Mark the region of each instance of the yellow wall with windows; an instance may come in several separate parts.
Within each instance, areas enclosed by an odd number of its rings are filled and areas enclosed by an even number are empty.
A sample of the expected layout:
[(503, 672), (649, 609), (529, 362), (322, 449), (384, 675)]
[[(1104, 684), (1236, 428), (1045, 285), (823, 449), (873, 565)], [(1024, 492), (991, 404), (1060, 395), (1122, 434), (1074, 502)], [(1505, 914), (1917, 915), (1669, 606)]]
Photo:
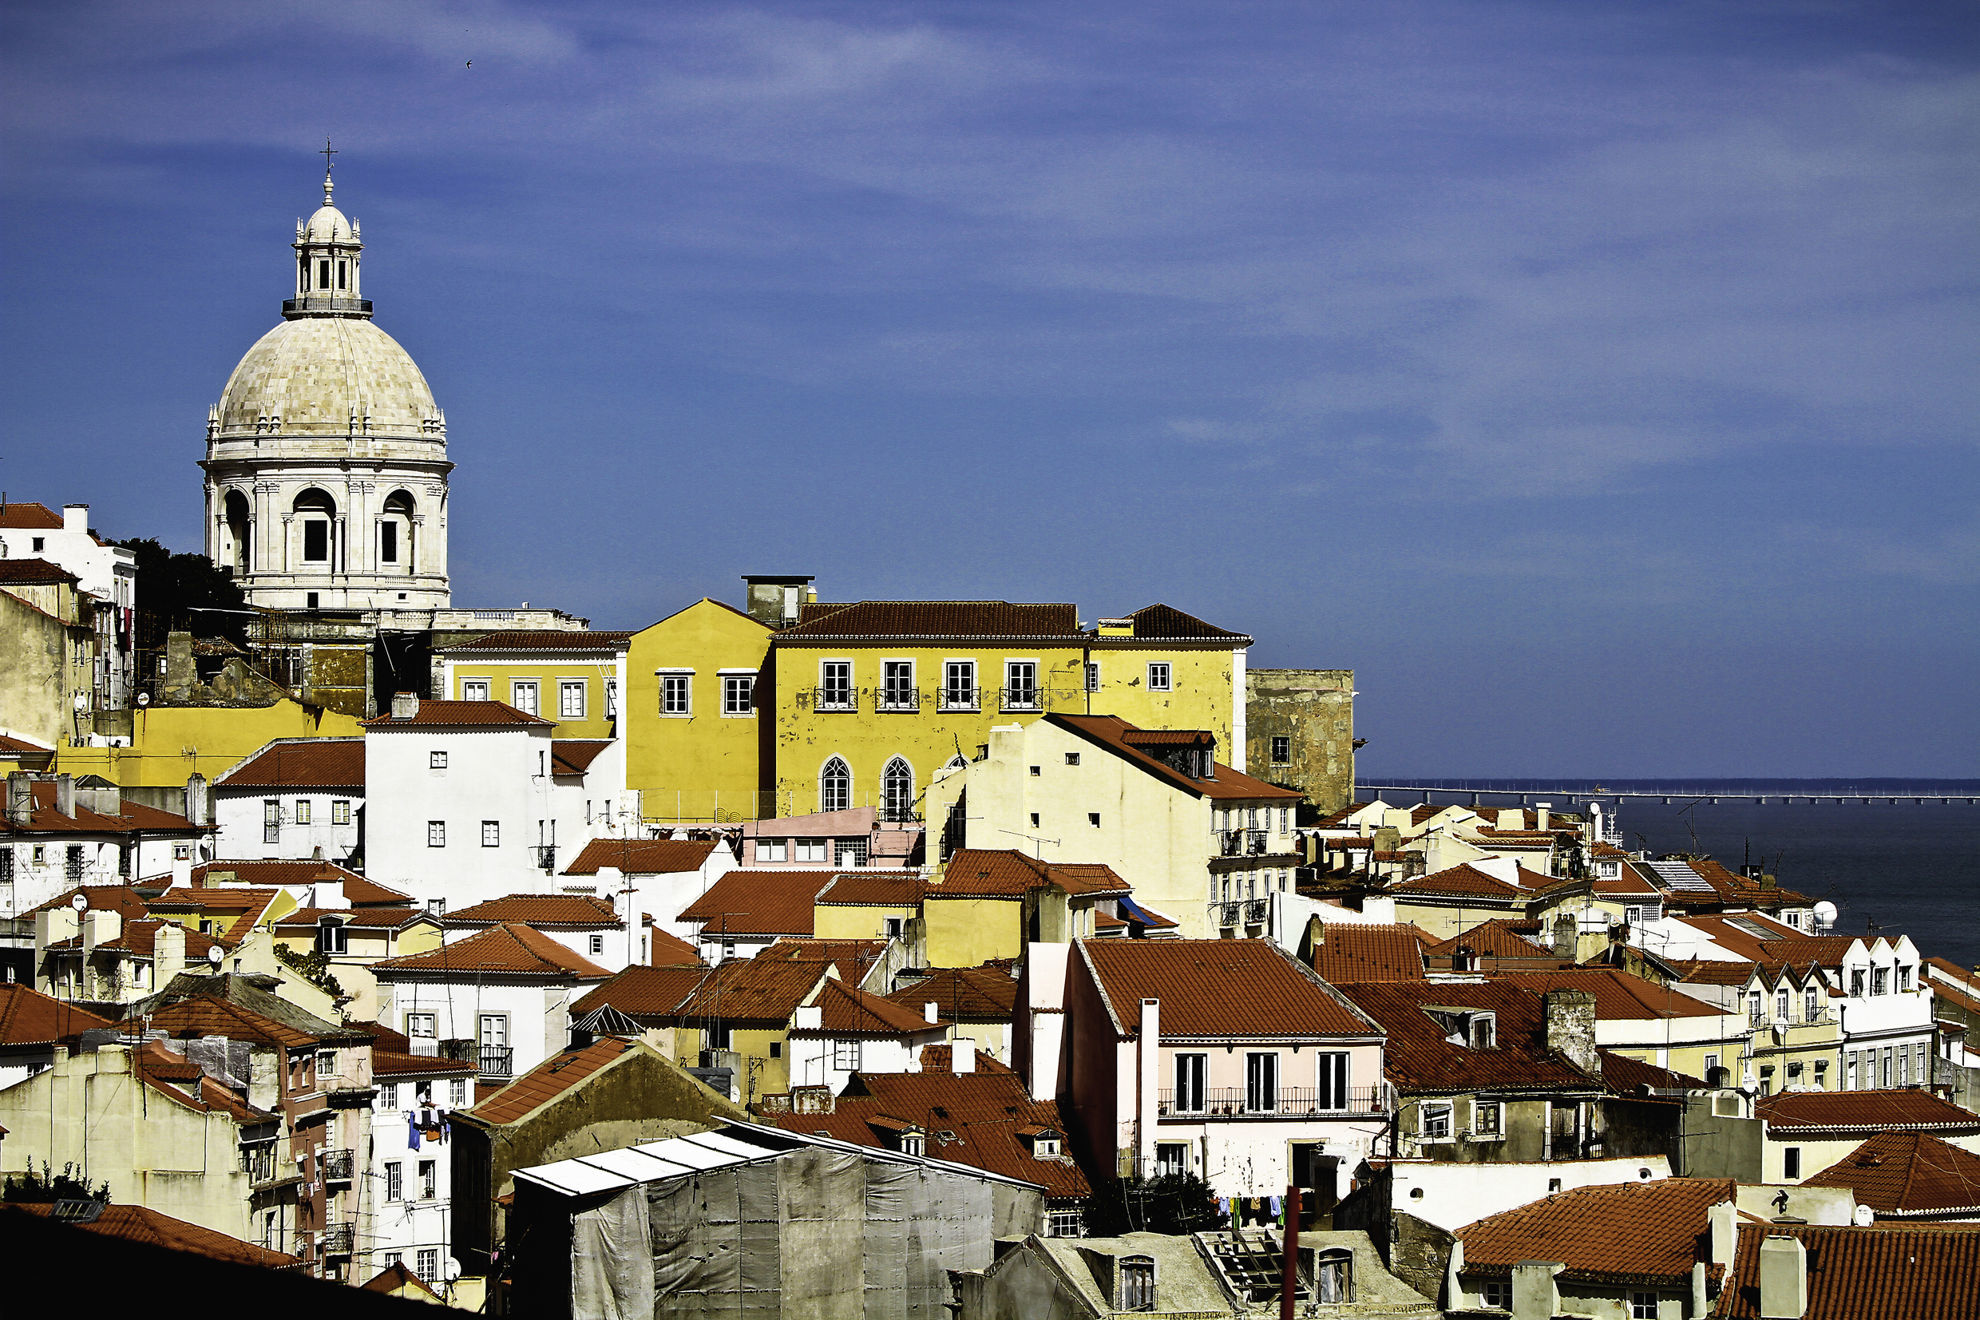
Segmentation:
[(195, 771), (210, 781), (279, 737), (356, 737), (364, 734), (356, 716), (314, 709), (285, 697), (269, 707), (146, 707), (132, 712), (133, 740), (128, 747), (61, 747), (57, 753), (57, 770), (77, 775), (96, 774), (124, 788), (181, 787)]
[[(764, 666), (769, 630), (763, 623), (706, 597), (635, 634), (629, 647), (623, 721), (628, 787), (642, 793), (642, 813), (650, 820), (747, 820), (782, 814), (772, 802), (759, 802), (759, 716), (724, 714), (724, 669), (754, 674)], [(686, 715), (662, 714), (662, 671), (688, 671), (690, 708)]]
[(898, 919), (904, 924), (921, 914), (919, 908), (911, 905), (831, 905), (815, 905), (814, 912), (814, 936), (819, 939), (885, 939), (887, 919)]
[[(1233, 745), (1236, 705), (1242, 698), (1235, 686), (1236, 653), (1227, 645), (1206, 649), (1183, 649), (1178, 645), (1109, 646), (1104, 638), (1096, 641), (1088, 659), (1099, 666), (1100, 691), (1094, 695), (1094, 713), (1115, 715), (1143, 729), (1204, 729), (1217, 739), (1216, 760), (1238, 766), (1246, 749)], [(1169, 688), (1165, 691), (1151, 685), (1150, 664), (1169, 665)]]
[(946, 898), (924, 901), (927, 966), (937, 968), (977, 967), (993, 959), (1022, 957), (1025, 943), (1023, 900), (1012, 898)]
[[(347, 1020), (377, 1020), (380, 1005), (376, 982), (369, 965), (385, 959), (429, 951), (440, 946), (444, 937), (437, 926), (422, 923), (395, 934), (382, 928), (346, 925), (346, 953), (331, 955), (327, 970), (351, 1001), (343, 1008)], [(280, 933), (275, 940), (293, 954), (306, 955), (314, 951), (316, 943), (315, 933), (295, 930)]]
[[(618, 662), (599, 658), (548, 657), (531, 659), (469, 657), (447, 660), (447, 697), (458, 700), (467, 699), (466, 684), (473, 682), (487, 683), (487, 698), (523, 708), (514, 687), (518, 682), (537, 684), (536, 715), (555, 722), (554, 738), (608, 739), (616, 735), (616, 721), (608, 716), (607, 683), (618, 679)], [(582, 715), (568, 718), (563, 715), (562, 684), (582, 683)]]

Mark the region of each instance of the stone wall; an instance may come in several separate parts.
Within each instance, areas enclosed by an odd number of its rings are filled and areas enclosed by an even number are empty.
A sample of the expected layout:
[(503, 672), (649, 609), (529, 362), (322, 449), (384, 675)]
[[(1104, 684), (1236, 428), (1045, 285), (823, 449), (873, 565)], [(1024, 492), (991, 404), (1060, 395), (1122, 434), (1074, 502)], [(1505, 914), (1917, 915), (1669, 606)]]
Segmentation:
[[(1246, 767), (1253, 776), (1307, 793), (1309, 800), (1324, 813), (1330, 813), (1352, 801), (1354, 786), (1353, 670), (1251, 669), (1246, 672)], [(1274, 760), (1274, 740), (1283, 737), (1283, 759)]]

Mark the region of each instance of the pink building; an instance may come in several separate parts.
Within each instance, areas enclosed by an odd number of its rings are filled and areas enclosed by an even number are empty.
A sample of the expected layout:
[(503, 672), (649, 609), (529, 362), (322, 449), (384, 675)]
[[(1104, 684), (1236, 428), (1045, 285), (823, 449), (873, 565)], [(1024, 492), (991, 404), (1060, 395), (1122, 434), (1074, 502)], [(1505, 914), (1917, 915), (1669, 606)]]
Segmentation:
[(1032, 945), (1015, 1049), (1036, 1096), (1056, 1095), (1097, 1166), (1125, 1176), (1185, 1172), (1202, 1177), (1222, 1197), (1280, 1196), (1290, 1183), (1315, 1190), (1322, 1208), (1347, 1191), (1346, 1176), (1370, 1152), (1393, 1112), (1383, 1074), (1384, 1034), (1381, 1027), (1294, 957), (1267, 940), (1081, 940), (1069, 945)]

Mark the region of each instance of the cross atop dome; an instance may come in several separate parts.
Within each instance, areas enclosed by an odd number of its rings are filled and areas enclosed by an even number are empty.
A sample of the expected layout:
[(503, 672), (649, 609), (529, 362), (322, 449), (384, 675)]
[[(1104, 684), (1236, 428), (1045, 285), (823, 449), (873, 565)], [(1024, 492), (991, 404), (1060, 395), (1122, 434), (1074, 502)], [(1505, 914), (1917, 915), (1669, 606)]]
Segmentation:
[(332, 147), (330, 138), (326, 135), (326, 146), (318, 153), (326, 156), (326, 170), (324, 182), (324, 198), (323, 205), (328, 207), (333, 205), (333, 199), (334, 185), (332, 179), (332, 172), (334, 168), (334, 162), (331, 158), (340, 152)]

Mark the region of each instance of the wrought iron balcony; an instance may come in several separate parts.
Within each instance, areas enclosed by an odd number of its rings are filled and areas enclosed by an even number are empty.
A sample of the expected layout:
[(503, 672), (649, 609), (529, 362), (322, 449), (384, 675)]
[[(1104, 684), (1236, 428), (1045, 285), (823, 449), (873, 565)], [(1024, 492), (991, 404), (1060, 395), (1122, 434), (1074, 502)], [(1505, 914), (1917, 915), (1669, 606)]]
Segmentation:
[(349, 1256), (353, 1254), (355, 1238), (355, 1225), (349, 1222), (327, 1226), (322, 1232), (321, 1245), (322, 1254), (327, 1257), (338, 1256)]
[(335, 1182), (350, 1183), (353, 1179), (354, 1161), (352, 1149), (331, 1149), (320, 1152), (318, 1159), (319, 1169), (326, 1183)]
[(1037, 711), (1042, 709), (1042, 691), (1034, 686), (1020, 686), (1000, 688), (1000, 709), (1005, 712), (1024, 711)]
[(815, 688), (808, 691), (809, 701), (813, 710), (828, 712), (852, 712), (858, 709), (857, 694), (850, 688)]
[(1194, 1093), (1166, 1090), (1158, 1091), (1157, 1118), (1179, 1119), (1264, 1118), (1300, 1118), (1347, 1114), (1385, 1113), (1384, 1095), (1380, 1087), (1251, 1089), (1241, 1088), (1210, 1088)]
[(513, 1076), (513, 1047), (477, 1045), (473, 1051), (474, 1060), (484, 1078), (505, 1079)]
[(556, 864), (557, 845), (535, 845), (531, 848), (535, 866), (547, 873), (554, 872)]
[(1219, 855), (1226, 857), (1234, 857), (1243, 855), (1244, 831), (1240, 830), (1216, 831), (1215, 840)]
[(1217, 905), (1219, 924), (1225, 927), (1234, 927), (1239, 924), (1243, 909), (1241, 903), (1228, 902)]
[(938, 709), (942, 711), (973, 712), (980, 710), (981, 689), (974, 687), (945, 687), (939, 690), (938, 701)]
[(1246, 830), (1246, 854), (1256, 856), (1266, 854), (1268, 847), (1268, 832), (1263, 830)]
[(1248, 899), (1244, 905), (1244, 910), (1245, 919), (1248, 924), (1261, 924), (1269, 919), (1269, 900), (1263, 899)]
[(880, 690), (877, 696), (876, 709), (882, 712), (900, 712), (911, 713), (920, 711), (922, 701), (922, 694), (918, 688), (902, 687), (888, 687)]

